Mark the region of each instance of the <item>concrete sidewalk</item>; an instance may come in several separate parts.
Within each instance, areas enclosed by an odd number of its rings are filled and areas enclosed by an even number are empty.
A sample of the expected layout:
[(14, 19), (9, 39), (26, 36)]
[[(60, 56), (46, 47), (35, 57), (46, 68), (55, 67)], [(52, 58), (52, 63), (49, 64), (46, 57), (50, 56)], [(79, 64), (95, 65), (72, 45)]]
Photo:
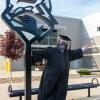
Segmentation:
[[(100, 100), (100, 87), (92, 89), (91, 90), (91, 97), (89, 97), (91, 98), (87, 97), (87, 89), (82, 90), (68, 91), (68, 94), (66, 100)], [(0, 100), (19, 100), (19, 98), (18, 97), (10, 98), (8, 92), (8, 87), (9, 83), (5, 83), (6, 84), (0, 84)], [(69, 84), (81, 83), (86, 82), (91, 82), (91, 79), (93, 78), (78, 78), (74, 79), (70, 78), (69, 80)], [(20, 82), (22, 83), (10, 83), (11, 84), (13, 89), (24, 89), (24, 82)], [(32, 83), (32, 87), (34, 88), (35, 87), (39, 87), (39, 81), (35, 81), (33, 82)], [(33, 95), (35, 96), (32, 96), (32, 100), (37, 100), (37, 95)], [(100, 77), (98, 80), (100, 81)]]
[[(88, 91), (87, 89), (81, 90), (68, 91), (67, 99), (65, 100), (100, 100), (100, 87), (96, 88), (91, 89), (91, 97), (89, 98), (87, 97)], [(8, 85), (11, 84), (12, 84), (14, 90), (15, 89), (24, 89), (24, 80), (20, 81), (21, 82), (17, 81), (11, 83), (7, 82), (3, 83), (0, 84), (0, 100), (19, 100), (18, 96), (17, 98), (9, 98), (8, 94), (7, 90), (8, 92)], [(99, 81), (100, 83), (100, 78), (95, 76), (85, 77), (81, 77), (77, 74), (75, 70), (71, 70), (70, 73), (71, 78), (70, 76), (69, 79), (69, 84), (75, 84), (91, 82), (92, 78), (96, 77)], [(13, 78), (15, 77), (20, 77), (18, 78), (23, 77), (24, 77), (24, 71), (19, 71), (21, 72), (12, 72), (12, 76)], [(8, 78), (9, 77), (9, 73), (3, 72), (5, 71), (0, 71), (0, 79), (4, 78)], [(38, 76), (36, 77), (41, 77), (42, 71), (32, 71), (32, 76), (34, 77)], [(32, 87), (39, 87), (39, 84), (40, 80), (33, 80), (32, 83)], [(32, 100), (37, 100), (37, 95), (33, 96), (32, 95)]]
[[(16, 82), (20, 82), (24, 81), (25, 72), (23, 71), (17, 71), (7, 72), (3, 70), (0, 70), (0, 85), (2, 83), (6, 83), (11, 81), (15, 83)], [(43, 72), (44, 71), (32, 71), (32, 81), (36, 80), (40, 80), (41, 76)], [(81, 77), (77, 74), (76, 70), (70, 70), (70, 74), (69, 77), (75, 77), (73, 78), (77, 77)]]
[[(3, 71), (5, 70), (0, 70), (0, 78), (7, 78), (11, 76), (12, 77), (24, 77), (25, 73), (24, 71), (19, 71), (7, 72)], [(32, 76), (41, 76), (42, 75), (42, 71), (32, 71)]]

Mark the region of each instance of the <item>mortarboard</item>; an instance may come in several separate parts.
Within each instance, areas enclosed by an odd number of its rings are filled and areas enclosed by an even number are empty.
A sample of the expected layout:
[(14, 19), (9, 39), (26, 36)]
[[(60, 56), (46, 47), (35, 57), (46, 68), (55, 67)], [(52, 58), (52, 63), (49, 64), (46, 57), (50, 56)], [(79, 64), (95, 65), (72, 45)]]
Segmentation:
[(66, 41), (71, 41), (71, 39), (67, 36), (63, 35), (59, 35), (61, 38), (62, 39)]

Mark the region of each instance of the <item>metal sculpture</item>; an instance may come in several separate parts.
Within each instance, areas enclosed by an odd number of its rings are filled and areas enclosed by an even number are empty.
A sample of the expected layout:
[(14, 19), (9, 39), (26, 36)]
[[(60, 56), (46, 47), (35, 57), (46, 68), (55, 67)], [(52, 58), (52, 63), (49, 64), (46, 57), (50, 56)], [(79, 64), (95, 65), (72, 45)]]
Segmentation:
[[(50, 6), (49, 9), (46, 5), (45, 0), (43, 0), (38, 4), (37, 4), (34, 6), (19, 7), (14, 10), (13, 7), (14, 7), (10, 2), (10, 0), (5, 1), (7, 2), (6, 8), (2, 14), (2, 17), (6, 23), (10, 26), (10, 28), (16, 31), (22, 38), (25, 42), (29, 42), (31, 43), (36, 40), (40, 41), (44, 38), (50, 33), (54, 30), (54, 25), (58, 23), (57, 22), (56, 20), (51, 13), (51, 10), (52, 8), (50, 0), (48, 0)], [(37, 28), (37, 21), (32, 17), (30, 15), (25, 14), (27, 12), (30, 12), (35, 16), (44, 21), (48, 27), (48, 30), (44, 31), (46, 32), (42, 31), (43, 27), (43, 24), (41, 27)], [(30, 40), (30, 41), (26, 38), (24, 34), (22, 33), (27, 32), (32, 34), (36, 36)], [(37, 9), (39, 13), (35, 13), (34, 10), (35, 7)], [(23, 14), (24, 14), (26, 15), (20, 16)], [(37, 1), (39, 0), (34, 0)], [(17, 19), (15, 18), (18, 17)], [(23, 1), (25, 0), (21, 0)], [(33, 3), (34, 5), (34, 2)]]
[[(18, 0), (17, 3), (20, 2), (26, 2), (34, 4), (32, 5), (34, 6), (19, 7), (15, 9), (13, 9), (14, 7), (15, 6), (11, 4), (10, 0), (6, 0), (6, 7), (2, 14), (2, 18), (12, 30), (16, 31), (21, 38), (22, 38), (26, 45), (25, 60), (25, 82), (26, 80), (25, 85), (26, 89), (25, 90), (25, 99), (27, 100), (31, 100), (31, 45), (35, 40), (36, 42), (36, 40), (40, 42), (43, 39), (54, 30), (54, 25), (58, 23), (57, 22), (56, 20), (51, 13), (52, 8), (51, 1), (49, 0), (47, 1), (49, 5), (49, 7), (47, 7), (46, 2), (45, 0)], [(37, 17), (45, 22), (45, 23), (48, 27), (48, 29), (44, 31), (42, 31), (42, 30), (44, 26), (45, 25), (41, 25), (38, 29), (37, 24), (37, 20), (28, 14), (25, 13), (32, 13), (33, 15), (33, 16)], [(27, 33), (32, 35), (34, 36), (30, 39), (29, 39), (24, 35)], [(35, 13), (34, 7), (35, 8), (36, 8), (38, 12), (39, 13)], [(41, 2), (38, 2), (39, 1)]]

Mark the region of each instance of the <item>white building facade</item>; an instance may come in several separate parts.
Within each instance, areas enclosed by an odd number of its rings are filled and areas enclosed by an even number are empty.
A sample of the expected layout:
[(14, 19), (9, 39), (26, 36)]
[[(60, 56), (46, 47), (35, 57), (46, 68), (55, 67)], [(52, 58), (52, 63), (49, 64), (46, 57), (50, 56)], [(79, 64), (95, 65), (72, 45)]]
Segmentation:
[(90, 48), (85, 52), (85, 57), (83, 59), (83, 64), (84, 66), (82, 67), (95, 68), (100, 69), (100, 60), (99, 62), (100, 56), (100, 13), (94, 13), (96, 14), (92, 14), (86, 17), (82, 18), (82, 44), (87, 44), (85, 43), (90, 44)]

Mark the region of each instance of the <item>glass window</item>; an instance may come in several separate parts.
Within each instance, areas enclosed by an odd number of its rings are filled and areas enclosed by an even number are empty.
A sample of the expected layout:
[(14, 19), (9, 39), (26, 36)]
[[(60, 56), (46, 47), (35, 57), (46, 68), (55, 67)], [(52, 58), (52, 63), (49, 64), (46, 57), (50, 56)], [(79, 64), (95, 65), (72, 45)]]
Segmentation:
[(57, 43), (57, 32), (54, 32), (52, 33), (46, 37), (39, 43), (37, 41), (32, 44), (45, 45), (56, 45)]
[(48, 45), (48, 38), (46, 38), (42, 40), (39, 44), (42, 45)]
[(55, 38), (49, 38), (49, 45), (56, 45), (57, 43), (57, 39)]
[(49, 37), (57, 38), (57, 34), (58, 33), (54, 32), (50, 34)]

